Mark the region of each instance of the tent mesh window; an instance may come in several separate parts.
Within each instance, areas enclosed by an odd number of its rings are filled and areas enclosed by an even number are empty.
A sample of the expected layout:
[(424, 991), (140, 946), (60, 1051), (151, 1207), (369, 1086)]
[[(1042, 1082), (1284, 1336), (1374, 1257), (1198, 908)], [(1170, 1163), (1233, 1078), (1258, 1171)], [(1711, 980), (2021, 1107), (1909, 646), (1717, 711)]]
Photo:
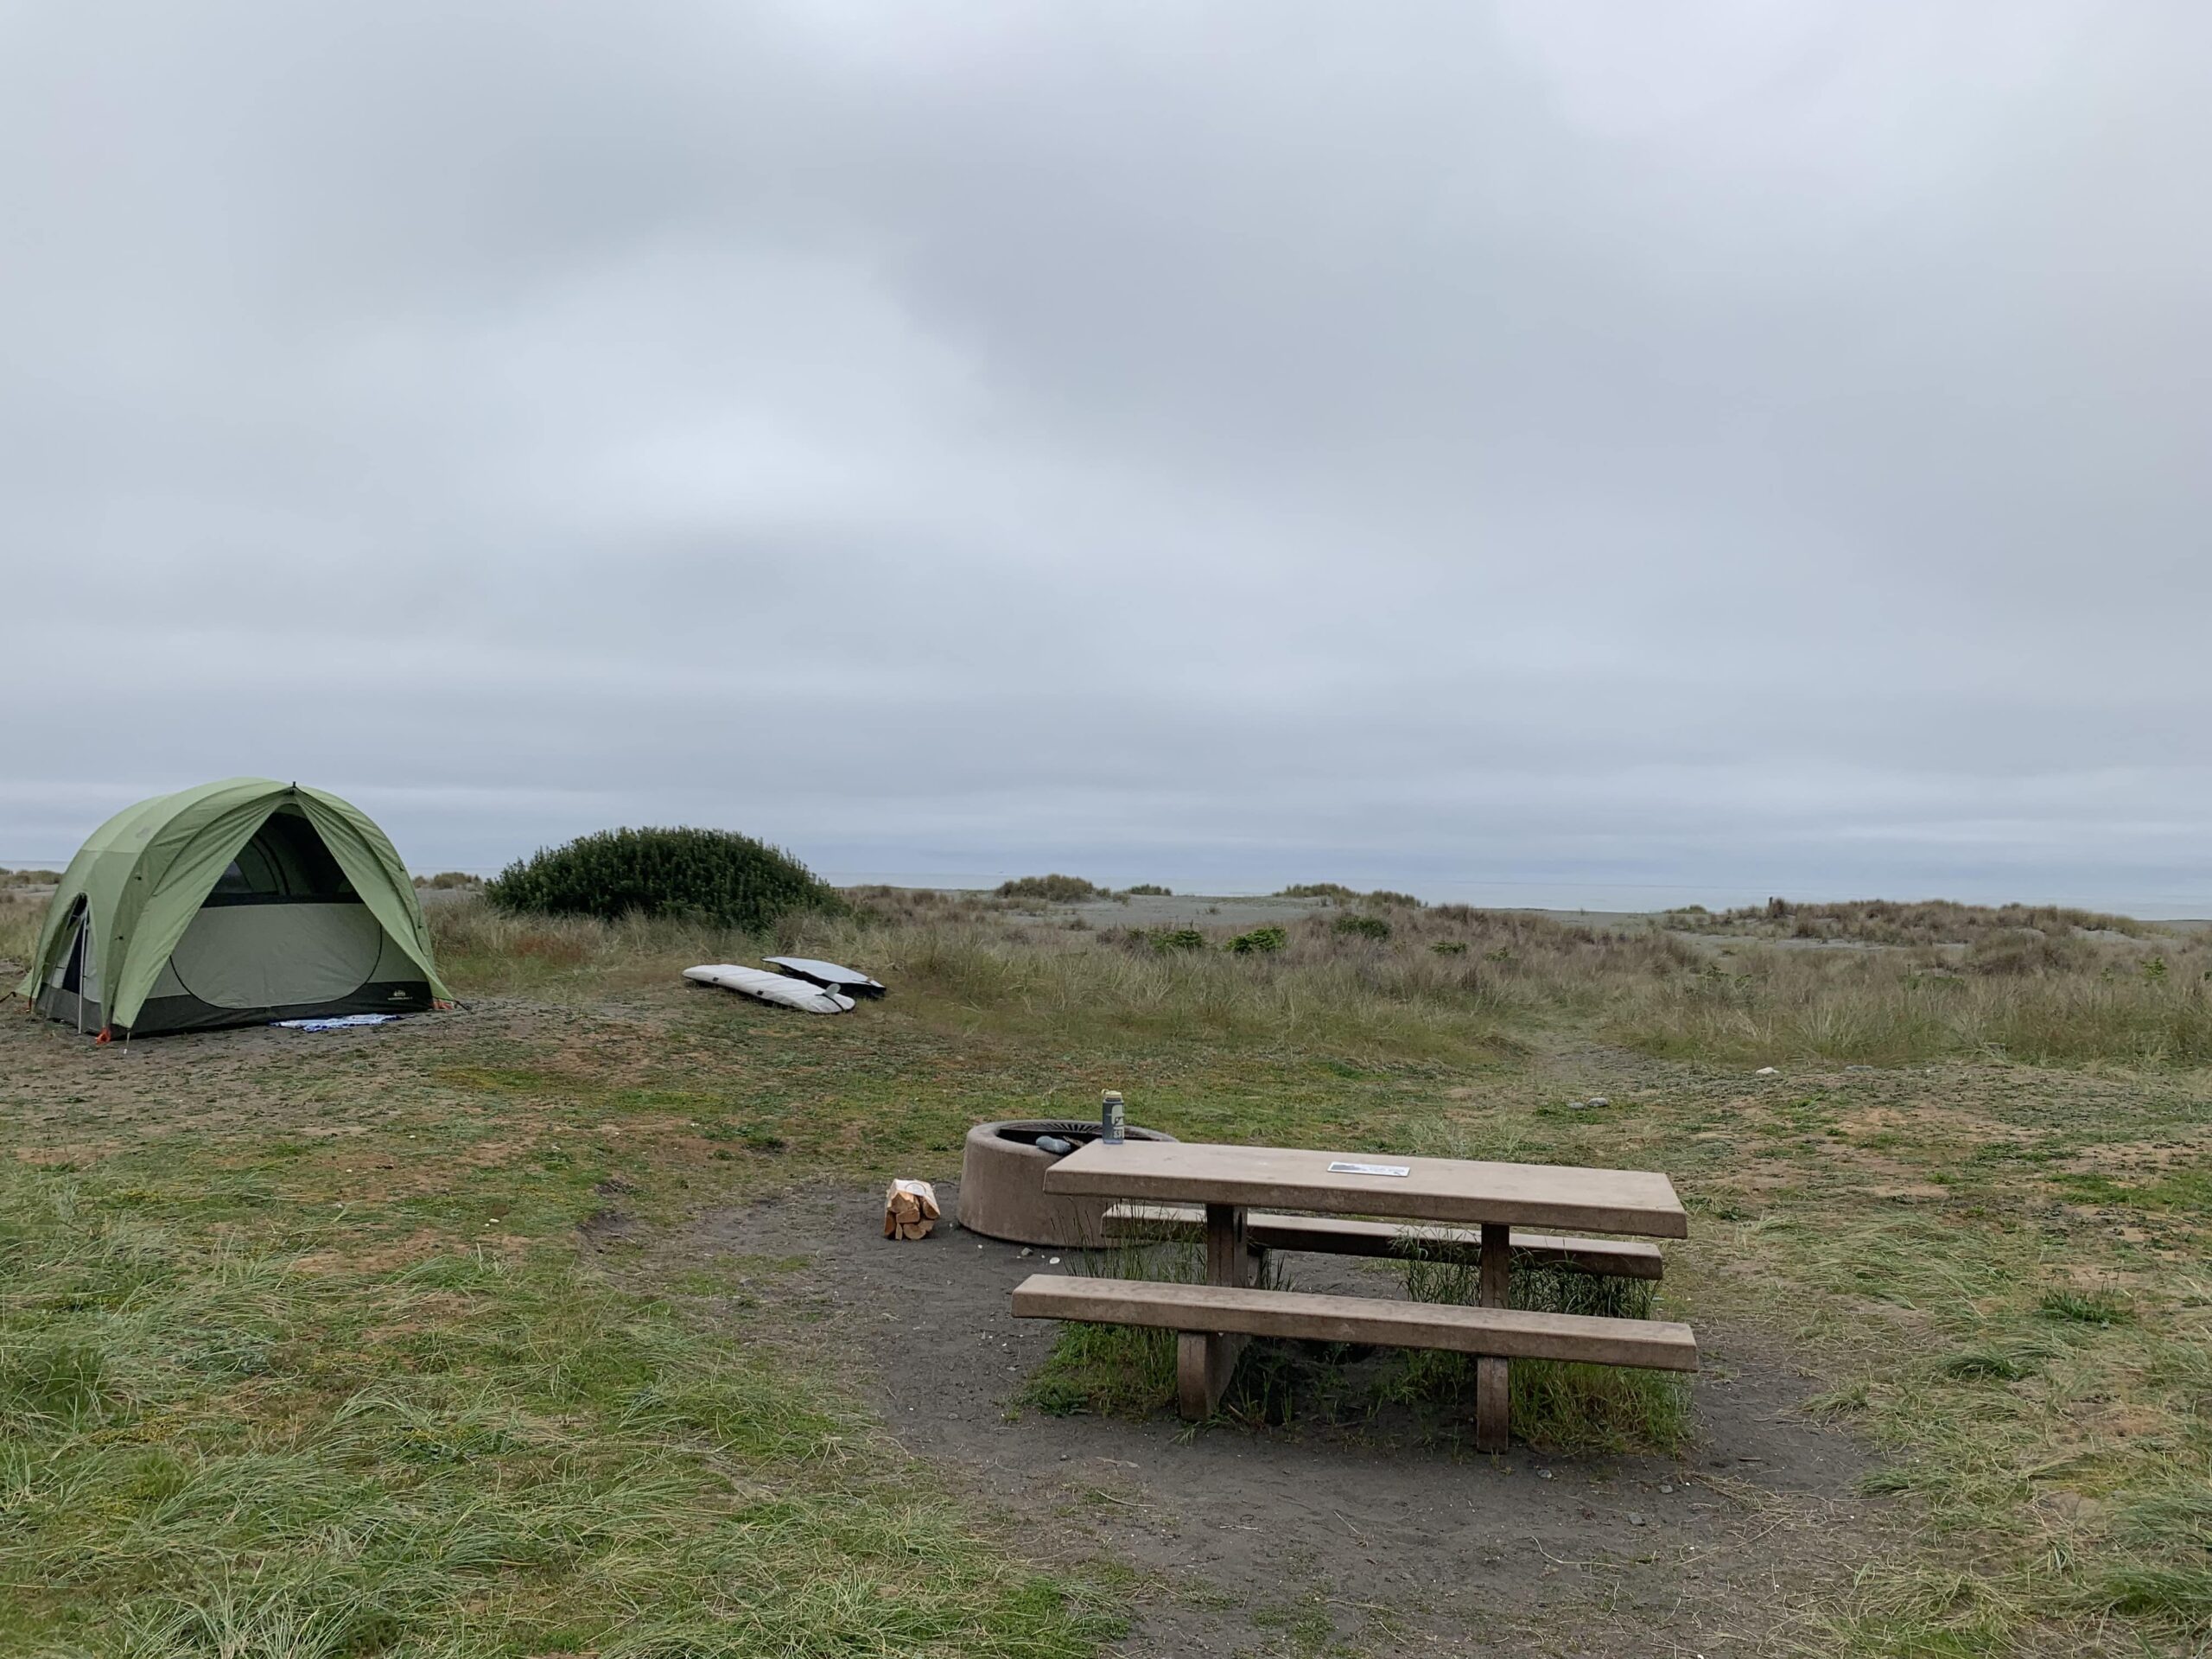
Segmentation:
[(359, 902), (358, 896), (324, 842), (302, 814), (289, 809), (273, 814), (219, 878), (206, 902), (207, 906), (257, 903)]

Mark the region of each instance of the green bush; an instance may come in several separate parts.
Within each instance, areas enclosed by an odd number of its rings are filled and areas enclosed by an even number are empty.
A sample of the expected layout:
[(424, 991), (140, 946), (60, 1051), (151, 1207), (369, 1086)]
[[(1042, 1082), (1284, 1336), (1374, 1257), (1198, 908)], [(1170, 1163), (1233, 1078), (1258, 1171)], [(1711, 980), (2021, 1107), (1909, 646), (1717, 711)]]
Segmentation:
[(510, 866), (486, 887), (485, 897), (495, 907), (510, 912), (615, 918), (632, 914), (695, 919), (753, 931), (763, 931), (788, 912), (804, 909), (838, 911), (843, 905), (836, 893), (792, 857), (753, 838), (732, 832), (688, 828), (624, 829), (590, 834)]
[(1131, 896), (1173, 896), (1173, 890), (1166, 886), (1150, 883), (1135, 884), (1125, 890), (1126, 894)]
[(1205, 950), (1207, 942), (1203, 933), (1192, 927), (1173, 930), (1164, 930), (1151, 936), (1152, 947), (1160, 953)]
[(1292, 885), (1281, 889), (1275, 896), (1292, 899), (1326, 899), (1342, 902), (1352, 900), (1359, 896), (1352, 889), (1341, 884), (1331, 882)]
[(1284, 949), (1287, 942), (1287, 934), (1284, 928), (1275, 925), (1265, 925), (1237, 936), (1230, 941), (1227, 949), (1236, 954), (1273, 954)]
[(1356, 936), (1378, 940), (1388, 939), (1392, 931), (1390, 924), (1382, 918), (1365, 914), (1354, 914), (1338, 917), (1334, 923), (1334, 930), (1338, 935)]
[(1421, 909), (1423, 902), (1413, 895), (1395, 890), (1377, 889), (1365, 895), (1366, 902), (1376, 905)]
[(1468, 944), (1464, 941), (1439, 941), (1431, 945), (1432, 951), (1440, 956), (1465, 956), (1468, 950)]
[(1041, 876), (1029, 876), (1005, 881), (995, 891), (996, 896), (1010, 899), (1041, 900), (1050, 902), (1078, 902), (1108, 896), (1107, 891), (1085, 880), (1057, 873)]

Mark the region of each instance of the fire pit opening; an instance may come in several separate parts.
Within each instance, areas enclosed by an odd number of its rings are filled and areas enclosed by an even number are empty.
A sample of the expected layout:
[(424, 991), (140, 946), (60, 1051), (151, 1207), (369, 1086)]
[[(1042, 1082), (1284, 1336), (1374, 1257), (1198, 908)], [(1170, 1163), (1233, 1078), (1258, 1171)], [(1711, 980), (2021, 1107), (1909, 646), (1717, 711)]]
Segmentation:
[[(1098, 1124), (1081, 1120), (1016, 1120), (978, 1124), (967, 1134), (957, 1216), (962, 1228), (988, 1236), (1029, 1244), (1067, 1248), (1095, 1248), (1103, 1243), (1103, 1213), (1112, 1202), (1109, 1198), (1047, 1195), (1043, 1189), (1044, 1174), (1061, 1157), (1036, 1145), (1040, 1137), (1056, 1137), (1080, 1147), (1098, 1139)], [(1123, 1131), (1128, 1140), (1173, 1141), (1173, 1135), (1131, 1125)]]

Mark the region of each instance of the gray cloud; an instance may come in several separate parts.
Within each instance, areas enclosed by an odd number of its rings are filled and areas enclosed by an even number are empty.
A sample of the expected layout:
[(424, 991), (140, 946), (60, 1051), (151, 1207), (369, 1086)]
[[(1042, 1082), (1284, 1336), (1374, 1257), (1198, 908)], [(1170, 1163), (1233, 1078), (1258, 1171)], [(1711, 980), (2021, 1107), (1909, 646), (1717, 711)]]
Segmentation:
[(1182, 6), (278, 5), (0, 9), (0, 537), (19, 696), (0, 738), (0, 859), (62, 856), (104, 811), (151, 790), (245, 770), (316, 779), (381, 813), (416, 863), (480, 865), (604, 823), (690, 819), (768, 834), (833, 871), (986, 875), (1044, 865), (1240, 887), (1325, 876), (1521, 902), (1884, 890), (2210, 908), (2205, 447), (2212, 219), (2198, 210), (2212, 20), (2191, 4)]

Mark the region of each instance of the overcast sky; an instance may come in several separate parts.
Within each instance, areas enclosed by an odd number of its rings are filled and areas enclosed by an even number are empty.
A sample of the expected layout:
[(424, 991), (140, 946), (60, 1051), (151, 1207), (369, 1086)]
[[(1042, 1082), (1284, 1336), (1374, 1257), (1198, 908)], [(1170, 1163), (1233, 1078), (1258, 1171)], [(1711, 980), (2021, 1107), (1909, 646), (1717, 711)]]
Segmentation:
[(1325, 878), (1493, 902), (1643, 906), (1789, 894), (2050, 898), (2212, 914), (2212, 5), (1845, 1), (1841, 3), (856, 3), (0, 1), (0, 612), (16, 690), (0, 732), (0, 863), (64, 859), (99, 818), (142, 795), (239, 772), (321, 783), (376, 813), (416, 868), (478, 868), (608, 824), (689, 821), (763, 835), (832, 874), (984, 879), (1045, 868), (1234, 890)]

